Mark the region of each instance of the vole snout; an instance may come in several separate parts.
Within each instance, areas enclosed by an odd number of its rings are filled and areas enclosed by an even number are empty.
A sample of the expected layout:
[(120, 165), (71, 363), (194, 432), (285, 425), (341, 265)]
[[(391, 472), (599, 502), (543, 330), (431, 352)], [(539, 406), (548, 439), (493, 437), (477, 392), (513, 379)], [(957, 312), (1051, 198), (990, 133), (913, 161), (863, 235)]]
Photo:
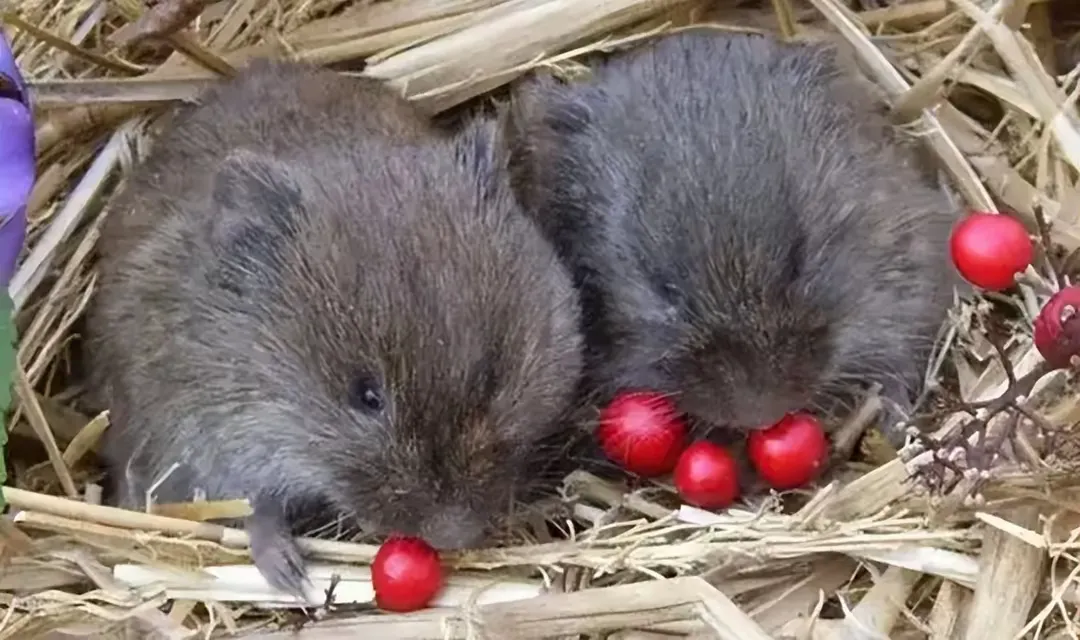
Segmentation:
[(762, 429), (774, 424), (787, 414), (805, 407), (810, 398), (804, 395), (773, 393), (762, 387), (749, 392), (731, 394), (728, 400), (721, 402), (717, 401), (715, 392), (710, 396), (704, 388), (700, 393), (687, 394), (678, 398), (677, 403), (682, 410), (709, 425), (748, 430)]
[(487, 521), (472, 509), (451, 506), (439, 509), (423, 518), (418, 525), (416, 534), (428, 541), (431, 545), (438, 549), (467, 549), (481, 547), (487, 535)]

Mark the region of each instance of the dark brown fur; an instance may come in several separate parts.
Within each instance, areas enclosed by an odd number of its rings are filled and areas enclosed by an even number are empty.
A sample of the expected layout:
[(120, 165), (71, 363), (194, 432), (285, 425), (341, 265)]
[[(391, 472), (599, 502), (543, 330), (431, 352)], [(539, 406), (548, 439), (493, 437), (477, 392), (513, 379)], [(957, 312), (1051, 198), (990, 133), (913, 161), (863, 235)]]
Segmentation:
[(846, 394), (855, 385), (879, 381), (901, 412), (909, 409), (948, 303), (953, 278), (946, 251), (948, 233), (956, 212), (951, 199), (928, 178), (932, 172), (917, 163), (914, 145), (902, 143), (860, 82), (842, 71), (831, 50), (821, 45), (785, 45), (764, 37), (698, 29), (660, 38), (649, 44), (593, 62), (591, 80), (565, 84), (543, 74), (524, 81), (515, 93), (512, 181), (521, 200), (571, 265), (582, 293), (585, 314), (589, 387), (601, 403), (620, 389), (648, 387), (672, 394), (685, 411), (706, 424), (749, 428), (767, 425), (787, 411), (813, 407)]
[(542, 440), (558, 436), (581, 366), (578, 306), (571, 279), (554, 251), (517, 207), (508, 185), (494, 121), (480, 120), (453, 134), (434, 129), (405, 102), (378, 83), (299, 65), (260, 61), (177, 115), (118, 198), (101, 234), (100, 286), (88, 320), (89, 352), (97, 398), (113, 412), (103, 447), (121, 505), (140, 506), (146, 492), (175, 462), (181, 465), (156, 491), (157, 501), (187, 500), (199, 489), (211, 498), (248, 497), (256, 512), (248, 522), (255, 562), (274, 585), (298, 593), (307, 574), (290, 533), (310, 516), (342, 511), (376, 530), (421, 534), (441, 548), (481, 543), (493, 519), (505, 512)]

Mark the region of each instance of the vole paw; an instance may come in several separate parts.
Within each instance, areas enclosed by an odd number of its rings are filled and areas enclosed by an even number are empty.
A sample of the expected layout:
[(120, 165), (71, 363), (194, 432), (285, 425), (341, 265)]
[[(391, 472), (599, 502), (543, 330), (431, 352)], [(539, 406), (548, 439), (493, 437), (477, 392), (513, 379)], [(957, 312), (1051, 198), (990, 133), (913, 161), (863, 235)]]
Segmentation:
[(911, 402), (905, 396), (881, 395), (882, 410), (879, 416), (879, 430), (891, 446), (899, 450), (905, 445), (912, 412), (914, 408)]
[(310, 583), (308, 579), (305, 560), (297, 543), (282, 520), (275, 518), (262, 517), (257, 514), (251, 518), (247, 527), (250, 539), (251, 552), (256, 566), (264, 577), (274, 588), (302, 599), (306, 598), (305, 592)]

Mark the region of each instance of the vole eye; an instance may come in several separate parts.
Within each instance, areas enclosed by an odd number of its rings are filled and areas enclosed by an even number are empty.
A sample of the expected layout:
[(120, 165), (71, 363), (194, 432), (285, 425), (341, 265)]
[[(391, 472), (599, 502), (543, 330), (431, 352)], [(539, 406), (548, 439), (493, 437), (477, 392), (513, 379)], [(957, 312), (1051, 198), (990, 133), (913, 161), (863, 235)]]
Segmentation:
[(361, 374), (354, 377), (349, 385), (349, 403), (354, 409), (370, 412), (378, 412), (383, 410), (385, 403), (382, 393), (376, 380), (370, 376)]

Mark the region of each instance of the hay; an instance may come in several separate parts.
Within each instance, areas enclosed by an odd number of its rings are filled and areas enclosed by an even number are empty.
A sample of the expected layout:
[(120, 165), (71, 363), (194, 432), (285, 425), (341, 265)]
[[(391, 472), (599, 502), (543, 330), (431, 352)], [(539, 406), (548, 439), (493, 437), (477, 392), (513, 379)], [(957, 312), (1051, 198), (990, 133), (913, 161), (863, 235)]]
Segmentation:
[[(524, 638), (598, 636), (623, 639), (682, 638), (943, 639), (1076, 638), (1080, 537), (1080, 484), (1075, 481), (1079, 451), (1069, 430), (1080, 420), (1080, 407), (1066, 371), (1033, 380), (1017, 403), (1056, 430), (1054, 437), (1019, 437), (1012, 457), (1030, 464), (1003, 464), (977, 496), (926, 497), (906, 481), (920, 459), (905, 461), (869, 438), (854, 462), (840, 461), (822, 487), (796, 496), (764, 496), (718, 515), (673, 504), (669, 488), (656, 484), (630, 491), (580, 471), (567, 478), (560, 502), (573, 516), (560, 521), (564, 538), (552, 539), (539, 512), (521, 529), (520, 544), (446, 556), (454, 571), (435, 608), (409, 615), (371, 615), (367, 565), (376, 550), (371, 544), (316, 538), (301, 541), (315, 563), (307, 615), (269, 588), (248, 560), (246, 533), (204, 521), (250, 508), (242, 501), (157, 506), (153, 514), (100, 507), (92, 452), (108, 416), (85, 417), (69, 408), (76, 391), (65, 383), (72, 329), (95, 287), (91, 256), (104, 203), (148, 141), (147, 124), (168, 104), (191, 96), (256, 55), (287, 55), (327, 65), (367, 59), (366, 73), (386, 79), (431, 113), (444, 111), (499, 88), (532, 66), (561, 64), (582, 52), (697, 23), (841, 38), (894, 104), (896, 122), (925, 137), (969, 206), (987, 210), (1002, 202), (1034, 227), (1042, 216), (1052, 222), (1050, 241), (1065, 253), (1080, 249), (1080, 128), (1075, 107), (1080, 71), (1080, 13), (1063, 0), (926, 0), (858, 13), (834, 0), (775, 0), (750, 9), (691, 0), (399, 0), (368, 2), (238, 0), (208, 4), (193, 28), (168, 35), (166, 47), (113, 48), (111, 41), (136, 41), (153, 21), (134, 0), (24, 0), (1, 11), (38, 106), (39, 179), (31, 200), (29, 249), (11, 286), (20, 325), (18, 400), (10, 451), (17, 487), (3, 489), (13, 515), (0, 521), (0, 638), (102, 637), (189, 638), (237, 634), (253, 638)], [(1016, 298), (958, 300), (941, 352), (930, 372), (932, 390), (953, 390), (973, 406), (1018, 391), (1009, 381), (1041, 367), (1026, 327), (1040, 306), (1048, 276), (1033, 267)], [(992, 299), (1027, 321), (1005, 321), (1009, 339), (991, 344), (983, 329)], [(850, 450), (876, 408), (872, 397), (840, 432)], [(960, 410), (938, 417), (935, 427), (943, 434), (971, 420)]]

